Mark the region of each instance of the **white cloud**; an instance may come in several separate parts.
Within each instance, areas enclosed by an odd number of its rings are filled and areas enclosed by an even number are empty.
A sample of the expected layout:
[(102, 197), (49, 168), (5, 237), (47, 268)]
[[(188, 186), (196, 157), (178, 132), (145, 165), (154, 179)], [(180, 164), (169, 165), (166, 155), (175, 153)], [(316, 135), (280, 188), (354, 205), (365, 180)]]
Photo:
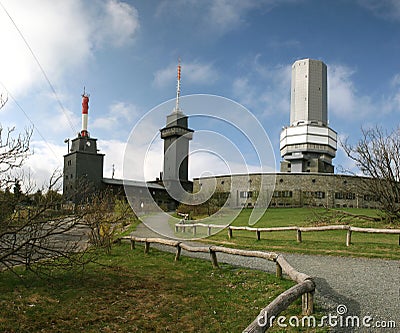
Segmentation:
[(242, 1), (220, 0), (216, 0), (212, 2), (209, 11), (209, 15), (207, 15), (207, 21), (212, 23), (214, 29), (217, 29), (220, 33), (224, 33), (237, 28), (245, 22), (243, 17), (246, 11), (254, 7), (255, 5), (254, 1)]
[(110, 45), (115, 46), (120, 46), (130, 42), (137, 31), (139, 24), (137, 12), (134, 7), (116, 0), (98, 1), (92, 1), (89, 6), (82, 0), (61, 1), (45, 0), (24, 0), (18, 1), (4, 0), (2, 3), (16, 25), (17, 29), (4, 10), (0, 6), (0, 39), (3, 45), (0, 57), (0, 77), (5, 86), (16, 96), (21, 93), (26, 93), (33, 85), (45, 82), (39, 67), (27, 46), (18, 32), (17, 27), (27, 42), (49, 78), (53, 83), (58, 81), (62, 76), (73, 68), (80, 68), (92, 57), (94, 48)]
[(290, 108), (290, 95), (291, 65), (279, 65), (273, 66), (259, 64), (260, 55), (257, 55), (252, 63), (251, 61), (246, 69), (247, 71), (246, 75), (236, 78), (233, 82), (232, 88), (234, 96), (246, 107), (257, 113), (265, 116), (281, 114), (285, 114), (289, 112)]
[(400, 20), (400, 2), (397, 0), (358, 0), (358, 3), (363, 7), (370, 11), (375, 15), (382, 18), (386, 19), (395, 20)]
[(370, 118), (375, 115), (374, 120), (377, 116), (400, 111), (400, 74), (394, 75), (390, 83), (388, 82), (392, 89), (387, 91), (387, 94), (380, 99), (374, 99), (370, 96), (361, 94), (358, 92), (356, 84), (353, 79), (353, 75), (355, 74), (355, 70), (347, 66), (338, 64), (328, 65), (328, 104), (329, 112), (339, 117), (349, 120), (357, 120)]
[(30, 146), (32, 154), (24, 162), (22, 169), (25, 175), (30, 174), (35, 183), (36, 187), (39, 188), (46, 187), (49, 183), (51, 175), (57, 170), (62, 172), (63, 166), (63, 155), (67, 153), (67, 145), (57, 145), (49, 142), (41, 141), (32, 141)]
[(122, 46), (132, 41), (139, 27), (139, 19), (137, 10), (132, 6), (126, 3), (115, 0), (108, 0), (102, 7), (103, 12), (100, 16), (100, 20), (97, 22), (98, 26), (96, 33), (96, 37), (100, 43), (108, 43), (117, 47)]
[(355, 86), (351, 78), (355, 71), (347, 66), (333, 64), (328, 66), (328, 100), (329, 111), (340, 117), (347, 117), (355, 113), (356, 109), (360, 113), (366, 111), (361, 109), (356, 92)]
[(104, 160), (103, 177), (108, 178), (112, 177), (113, 164), (114, 166), (114, 178), (119, 179), (123, 179), (123, 168), (124, 154), (126, 143), (118, 140), (98, 140), (98, 149), (100, 149), (100, 153), (105, 154)]
[[(275, 7), (288, 2), (296, 2), (300, 0), (296, 0), (207, 0), (200, 1), (192, 0), (179, 0), (173, 1), (167, 0), (161, 2), (156, 9), (156, 17), (166, 16), (171, 17), (179, 15), (180, 19), (185, 19), (193, 24), (199, 24), (200, 30), (214, 37), (219, 37), (230, 32), (238, 29), (247, 23), (247, 17), (250, 12), (257, 9), (263, 13), (271, 11)], [(184, 12), (184, 17), (180, 14)], [(198, 14), (203, 12), (203, 16)]]
[[(189, 63), (182, 63), (182, 74), (181, 78), (183, 87), (186, 81), (189, 84), (211, 84), (218, 80), (218, 73), (212, 64), (203, 63), (197, 62), (193, 62)], [(176, 80), (177, 72), (176, 65), (172, 64), (165, 68), (157, 71), (154, 75), (153, 84), (158, 87), (163, 87), (169, 85)]]
[(110, 131), (116, 131), (123, 126), (122, 124), (130, 123), (138, 117), (139, 113), (138, 109), (135, 105), (124, 102), (116, 102), (111, 104), (107, 113), (104, 117), (97, 117), (91, 122), (90, 127), (94, 129)]

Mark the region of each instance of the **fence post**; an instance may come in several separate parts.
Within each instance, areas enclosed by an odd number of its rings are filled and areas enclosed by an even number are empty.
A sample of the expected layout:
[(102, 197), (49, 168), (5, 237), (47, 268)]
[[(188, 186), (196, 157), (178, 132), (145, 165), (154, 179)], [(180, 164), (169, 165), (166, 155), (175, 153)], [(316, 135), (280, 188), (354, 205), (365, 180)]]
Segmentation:
[(214, 251), (210, 248), (210, 255), (213, 267), (215, 268), (219, 268), (218, 262), (217, 259), (216, 252)]
[(299, 229), (297, 229), (297, 242), (301, 243), (302, 241), (302, 237), (301, 230)]
[(179, 226), (175, 225), (175, 230), (176, 234), (178, 231), (178, 227)]
[(179, 261), (181, 252), (181, 247), (179, 242), (176, 247), (177, 249), (175, 257), (175, 261)]
[(130, 244), (131, 250), (135, 249), (135, 241), (132, 237), (130, 240)]
[(302, 314), (305, 315), (311, 315), (313, 312), (314, 301), (313, 298), (314, 294), (313, 292), (309, 292), (302, 295)]
[(211, 234), (211, 226), (208, 226), (208, 230), (207, 235), (210, 236)]
[(231, 239), (232, 237), (232, 230), (229, 226), (228, 228), (228, 238)]
[(351, 244), (352, 229), (351, 231), (350, 227), (347, 232), (346, 241), (346, 245), (348, 248)]
[(144, 253), (147, 254), (149, 253), (150, 243), (151, 242), (145, 241), (145, 244)]
[(256, 230), (257, 238), (258, 242), (260, 239), (261, 232), (258, 230)]
[(196, 235), (196, 226), (194, 225), (192, 229), (193, 229), (193, 235)]
[(276, 277), (281, 279), (282, 277), (282, 268), (278, 262), (276, 262)]

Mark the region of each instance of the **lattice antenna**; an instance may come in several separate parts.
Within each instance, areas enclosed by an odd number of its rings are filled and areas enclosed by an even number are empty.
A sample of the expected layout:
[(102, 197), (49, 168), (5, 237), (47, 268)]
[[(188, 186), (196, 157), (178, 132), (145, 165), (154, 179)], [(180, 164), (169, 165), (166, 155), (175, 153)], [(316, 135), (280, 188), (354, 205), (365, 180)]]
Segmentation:
[(178, 58), (177, 75), (177, 86), (176, 97), (176, 101), (175, 112), (181, 112), (179, 104), (180, 95), (181, 77), (181, 62), (180, 58)]

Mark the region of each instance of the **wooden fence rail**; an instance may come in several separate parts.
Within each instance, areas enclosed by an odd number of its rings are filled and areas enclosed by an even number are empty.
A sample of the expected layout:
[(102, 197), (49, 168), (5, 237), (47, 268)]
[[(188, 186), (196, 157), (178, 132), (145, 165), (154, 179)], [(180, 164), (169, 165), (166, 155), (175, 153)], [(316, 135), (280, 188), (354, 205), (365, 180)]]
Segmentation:
[(193, 235), (196, 235), (197, 227), (209, 228), (208, 229), (207, 235), (211, 235), (212, 228), (224, 229), (225, 227), (228, 231), (228, 237), (230, 240), (233, 236), (233, 230), (255, 232), (257, 240), (261, 240), (261, 233), (266, 232), (296, 231), (296, 236), (297, 242), (302, 242), (302, 232), (316, 232), (338, 230), (347, 230), (346, 239), (346, 246), (351, 246), (351, 237), (353, 232), (381, 234), (399, 234), (399, 247), (400, 245), (400, 229), (386, 229), (366, 228), (354, 227), (346, 225), (335, 225), (315, 227), (299, 227), (295, 226), (285, 227), (256, 228), (245, 226), (225, 226), (219, 225), (198, 223), (184, 224), (177, 223), (175, 226), (175, 231), (178, 232), (180, 228), (183, 232), (187, 228), (191, 228), (193, 232)]
[(296, 282), (297, 284), (281, 294), (265, 308), (260, 313), (254, 320), (243, 332), (264, 332), (271, 326), (269, 322), (265, 325), (260, 325), (259, 317), (266, 313), (270, 316), (277, 316), (291, 304), (295, 300), (301, 296), (302, 298), (302, 313), (309, 316), (313, 311), (315, 284), (311, 277), (298, 271), (290, 265), (282, 255), (271, 252), (258, 251), (230, 248), (219, 246), (193, 246), (179, 241), (161, 238), (145, 238), (130, 236), (126, 236), (119, 239), (129, 241), (133, 250), (136, 242), (144, 243), (144, 253), (149, 253), (150, 243), (155, 243), (175, 247), (176, 249), (175, 261), (180, 260), (181, 249), (191, 252), (196, 252), (209, 253), (211, 262), (214, 268), (218, 268), (217, 253), (223, 253), (240, 256), (262, 258), (276, 263), (276, 273), (277, 277), (282, 278), (282, 273), (288, 274), (289, 278)]

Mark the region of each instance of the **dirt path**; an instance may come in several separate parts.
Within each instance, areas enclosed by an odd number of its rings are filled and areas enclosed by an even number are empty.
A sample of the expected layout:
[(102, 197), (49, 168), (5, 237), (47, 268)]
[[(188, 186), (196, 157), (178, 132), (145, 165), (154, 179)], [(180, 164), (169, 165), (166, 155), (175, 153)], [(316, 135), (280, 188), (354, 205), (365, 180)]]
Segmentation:
[[(316, 295), (316, 303), (325, 309), (327, 315), (337, 315), (337, 306), (345, 305), (347, 312), (341, 317), (357, 316), (362, 324), (363, 316), (371, 316), (372, 320), (368, 322), (374, 325), (385, 325), (389, 321), (395, 321), (396, 328), (385, 328), (369, 327), (351, 328), (347, 327), (339, 328), (340, 322), (331, 332), (400, 332), (400, 261), (329, 256), (324, 256), (293, 254), (283, 253), (287, 260), (298, 270), (314, 277), (317, 286)], [(244, 258), (230, 255), (218, 254), (218, 261), (240, 266), (275, 272), (275, 265), (256, 258)], [(138, 236), (149, 237), (159, 236), (142, 224), (137, 229), (134, 234)], [(208, 255), (181, 252), (184, 255), (209, 259)], [(163, 223), (162, 219), (153, 219), (153, 222)], [(174, 249), (162, 248), (167, 251), (174, 251)], [(339, 311), (345, 308), (340, 307)]]

